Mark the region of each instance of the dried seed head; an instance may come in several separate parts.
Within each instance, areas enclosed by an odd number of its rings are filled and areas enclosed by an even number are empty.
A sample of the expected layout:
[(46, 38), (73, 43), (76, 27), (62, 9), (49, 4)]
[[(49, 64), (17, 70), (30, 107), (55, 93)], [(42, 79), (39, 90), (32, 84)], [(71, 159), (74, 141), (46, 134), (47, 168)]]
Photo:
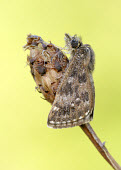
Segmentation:
[(63, 54), (63, 53), (60, 49), (50, 42), (50, 43), (45, 42), (41, 37), (29, 34), (27, 37), (27, 43), (24, 47), (25, 50), (28, 49), (30, 50), (30, 56), (27, 56), (27, 63), (29, 64), (31, 71), (31, 73), (36, 83), (38, 92), (42, 93), (47, 101), (51, 103), (53, 103), (57, 89), (59, 83), (67, 66), (69, 61), (65, 54)]

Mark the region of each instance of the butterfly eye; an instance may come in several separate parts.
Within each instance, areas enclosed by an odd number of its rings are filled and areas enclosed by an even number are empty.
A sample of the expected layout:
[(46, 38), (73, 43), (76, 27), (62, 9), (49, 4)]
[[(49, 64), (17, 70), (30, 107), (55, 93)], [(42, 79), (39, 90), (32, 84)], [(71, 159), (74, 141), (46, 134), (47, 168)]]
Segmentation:
[(76, 40), (72, 39), (71, 44), (72, 48), (77, 48), (78, 47), (78, 43), (80, 43)]

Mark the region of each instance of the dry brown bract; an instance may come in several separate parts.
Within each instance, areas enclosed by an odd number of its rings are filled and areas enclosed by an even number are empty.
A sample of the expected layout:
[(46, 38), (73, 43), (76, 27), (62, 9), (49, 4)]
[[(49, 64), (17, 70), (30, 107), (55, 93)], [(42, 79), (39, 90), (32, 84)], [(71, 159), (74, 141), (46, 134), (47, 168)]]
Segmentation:
[(30, 50), (30, 56), (27, 56), (27, 63), (29, 64), (31, 71), (31, 73), (36, 83), (37, 87), (36, 87), (39, 92), (43, 94), (45, 98), (48, 102), (53, 103), (57, 89), (58, 85), (67, 66), (69, 61), (68, 60), (67, 56), (56, 46), (50, 42), (50, 43), (45, 42), (40, 36), (37, 36), (29, 34), (27, 37), (27, 43), (24, 47), (25, 50), (28, 49)]

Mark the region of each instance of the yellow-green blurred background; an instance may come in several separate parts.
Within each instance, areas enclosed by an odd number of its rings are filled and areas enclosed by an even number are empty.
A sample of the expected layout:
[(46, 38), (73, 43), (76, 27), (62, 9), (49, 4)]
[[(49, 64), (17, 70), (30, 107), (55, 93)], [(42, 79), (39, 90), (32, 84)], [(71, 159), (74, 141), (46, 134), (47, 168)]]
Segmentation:
[(27, 52), (23, 51), (22, 46), (26, 44), (26, 38), (29, 33), (41, 36), (46, 41), (50, 40), (55, 44), (64, 47), (64, 33), (67, 33), (81, 35), (84, 43), (90, 43), (95, 52), (96, 56), (96, 62), (94, 76), (96, 91), (96, 101), (94, 119), (91, 124), (96, 131), (102, 142), (106, 141), (106, 146), (117, 161), (121, 164), (121, 0), (103, 0), (99, 1), (95, 0), (63, 0), (59, 1), (51, 0), (21, 0), (17, 1), (13, 0), (0, 0), (0, 170), (82, 170), (103, 170), (101, 169), (110, 170), (111, 168), (107, 163), (100, 155), (79, 127), (59, 130), (51, 129), (47, 127), (47, 118), (51, 105), (40, 98), (40, 94), (35, 91), (35, 82), (30, 74), (30, 70), (26, 63)]

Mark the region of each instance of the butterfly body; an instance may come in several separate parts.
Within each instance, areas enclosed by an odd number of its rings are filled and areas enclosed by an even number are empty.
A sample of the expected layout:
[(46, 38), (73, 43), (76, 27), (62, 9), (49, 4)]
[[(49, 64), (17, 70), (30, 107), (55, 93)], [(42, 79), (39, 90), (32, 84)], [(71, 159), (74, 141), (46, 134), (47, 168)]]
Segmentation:
[(94, 69), (94, 55), (93, 51), (89, 45), (84, 45), (80, 42), (78, 37), (71, 37), (71, 36), (67, 34), (66, 44), (71, 53), (71, 58), (69, 64), (58, 88), (55, 99), (53, 103), (52, 108), (49, 114), (48, 119), (48, 126), (54, 128), (65, 128), (69, 127), (78, 126), (87, 123), (92, 120), (93, 116), (94, 107), (95, 99), (95, 93), (93, 80), (92, 76), (92, 72)]

